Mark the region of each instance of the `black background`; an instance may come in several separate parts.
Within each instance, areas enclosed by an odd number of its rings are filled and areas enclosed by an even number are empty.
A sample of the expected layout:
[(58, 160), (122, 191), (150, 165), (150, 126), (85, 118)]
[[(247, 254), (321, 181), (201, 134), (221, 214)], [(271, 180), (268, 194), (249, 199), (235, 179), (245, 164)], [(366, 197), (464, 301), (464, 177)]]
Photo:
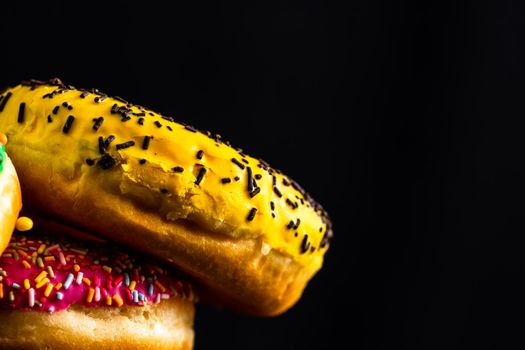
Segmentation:
[(196, 321), (196, 349), (292, 349), (329, 348), (500, 349), (512, 341), (522, 342), (524, 310), (522, 225), (524, 212), (523, 117), (525, 74), (524, 12), (520, 2), (502, 1), (490, 5), (479, 1), (455, 2), (452, 6), (439, 2), (347, 2), (345, 7), (329, 2), (246, 2), (242, 5), (194, 2), (167, 5), (151, 1), (133, 5), (98, 5), (88, 2), (78, 7), (46, 1), (39, 5), (2, 3), (0, 10), (0, 85), (9, 85), (28, 78), (46, 79), (56, 76), (77, 87), (97, 87), (199, 127), (217, 132), (252, 155), (263, 158), (295, 179), (326, 207), (334, 222), (335, 238), (322, 271), (312, 280), (300, 302), (285, 315), (271, 319), (257, 319), (219, 311), (200, 304)]

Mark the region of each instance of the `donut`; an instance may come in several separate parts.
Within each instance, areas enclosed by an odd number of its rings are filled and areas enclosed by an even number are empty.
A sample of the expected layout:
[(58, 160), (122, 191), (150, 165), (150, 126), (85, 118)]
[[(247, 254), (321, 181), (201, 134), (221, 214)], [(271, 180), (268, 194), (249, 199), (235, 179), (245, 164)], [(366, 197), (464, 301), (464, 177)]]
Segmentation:
[(174, 272), (169, 271), (156, 263), (120, 250), (108, 244), (68, 240), (55, 235), (51, 238), (40, 232), (27, 236), (15, 234), (0, 259), (0, 349), (108, 349), (112, 348), (127, 349), (191, 349), (193, 345), (194, 294), (190, 285)]
[(20, 184), (14, 167), (10, 159), (5, 152), (5, 145), (7, 142), (7, 138), (4, 133), (0, 133), (0, 254), (6, 248), (16, 224), (18, 216), (22, 206)]
[(0, 94), (0, 126), (10, 138), (9, 152), (17, 168), (28, 207), (41, 215), (154, 256), (177, 267), (193, 277), (203, 299), (243, 313), (266, 316), (277, 315), (287, 310), (298, 301), (307, 283), (321, 267), (332, 236), (332, 225), (327, 213), (300, 185), (264, 161), (252, 157), (233, 147), (220, 136), (196, 128), (118, 97), (111, 97), (95, 89), (77, 89), (56, 79), (48, 81), (28, 80)]

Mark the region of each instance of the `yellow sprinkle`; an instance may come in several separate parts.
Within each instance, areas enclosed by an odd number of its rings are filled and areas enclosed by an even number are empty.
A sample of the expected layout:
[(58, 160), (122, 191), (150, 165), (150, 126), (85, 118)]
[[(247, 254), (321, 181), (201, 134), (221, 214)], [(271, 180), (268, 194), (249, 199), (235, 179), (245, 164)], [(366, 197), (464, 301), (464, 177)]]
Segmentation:
[(54, 280), (55, 276), (54, 271), (51, 266), (47, 266), (47, 271), (49, 275), (49, 277), (53, 278)]
[(47, 277), (48, 273), (45, 271), (41, 271), (40, 274), (33, 280), (37, 283), (40, 283), (43, 279)]
[(118, 307), (121, 307), (123, 305), (123, 301), (121, 297), (119, 295), (115, 294), (113, 297), (113, 300), (117, 303)]
[(160, 289), (163, 294), (166, 290), (166, 288), (157, 280), (155, 280), (154, 284)]
[(106, 304), (109, 306), (113, 305), (112, 304), (112, 299), (108, 294), (106, 297)]
[(112, 268), (106, 265), (105, 265), (102, 267), (106, 272), (111, 273), (112, 269)]
[(23, 250), (20, 249), (16, 251), (25, 258), (27, 258), (29, 255)]
[(55, 257), (53, 256), (48, 256), (44, 258), (44, 261), (48, 262), (51, 261), (55, 261)]
[(37, 266), (41, 268), (45, 267), (44, 266), (44, 265), (43, 261), (41, 257), (37, 257), (36, 262), (37, 262)]
[(49, 296), (53, 288), (53, 284), (49, 283), (50, 284), (47, 284), (44, 294), (46, 297), (50, 297)]
[(17, 219), (16, 224), (15, 226), (17, 230), (22, 232), (31, 230), (33, 227), (33, 222), (30, 218), (26, 217), (21, 217)]
[(0, 283), (0, 299), (3, 299), (4, 296), (3, 283)]
[(86, 285), (90, 286), (91, 284), (91, 282), (89, 278), (84, 277), (82, 280)]
[(31, 266), (26, 260), (22, 260), (22, 263), (26, 269), (30, 269), (31, 267)]
[(59, 283), (56, 284), (54, 288), (56, 289), (54, 290), (60, 290), (63, 284), (59, 282)]
[(36, 284), (35, 288), (38, 289), (40, 288), (49, 282), (51, 281), (47, 278), (45, 278), (43, 279), (39, 282)]
[(39, 253), (37, 254), (42, 254), (44, 251), (46, 247), (46, 244), (41, 244), (37, 251)]
[(76, 272), (80, 271), (80, 266), (77, 264), (75, 264), (74, 267), (73, 266), (75, 272)]
[(30, 288), (30, 284), (29, 279), (24, 279), (24, 287), (25, 289), (29, 289)]
[(134, 280), (130, 282), (129, 289), (130, 291), (134, 291), (136, 284), (136, 280), (135, 282)]
[(95, 289), (93, 288), (89, 288), (88, 295), (87, 294), (87, 299), (86, 299), (88, 303), (91, 303), (92, 302), (95, 291)]

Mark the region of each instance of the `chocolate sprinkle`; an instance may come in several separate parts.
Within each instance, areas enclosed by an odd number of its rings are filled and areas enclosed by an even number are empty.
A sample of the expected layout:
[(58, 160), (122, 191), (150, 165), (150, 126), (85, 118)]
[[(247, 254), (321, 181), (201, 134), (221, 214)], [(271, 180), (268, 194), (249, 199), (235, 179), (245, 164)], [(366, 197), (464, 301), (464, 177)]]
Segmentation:
[(20, 103), (18, 115), (18, 123), (22, 123), (24, 122), (25, 110), (25, 105), (27, 105), (23, 102), (21, 103)]
[(146, 159), (140, 159), (139, 164), (143, 165), (144, 164), (146, 163)]
[(106, 170), (116, 165), (116, 160), (108, 154), (106, 153), (98, 160), (97, 165), (99, 165), (102, 169)]
[(250, 198), (252, 198), (258, 194), (259, 192), (260, 194), (260, 189), (261, 191), (260, 187), (255, 187), (254, 190), (249, 193)]
[(83, 91), (80, 96), (80, 98), (86, 98), (89, 94), (89, 92), (87, 91)]
[(138, 119), (138, 124), (140, 125), (144, 125), (144, 117), (143, 119), (142, 117)]
[(198, 185), (200, 184), (203, 178), (207, 171), (206, 168), (203, 167), (200, 169), (195, 181), (195, 184)]
[(308, 235), (305, 235), (301, 243), (301, 251), (300, 249), (301, 254), (303, 254), (307, 252), (310, 247), (310, 242), (308, 240)]
[(53, 119), (51, 115), (48, 115), (47, 119), (48, 123), (50, 123), (54, 120)]
[(142, 148), (143, 150), (147, 150), (149, 147), (151, 137), (149, 136), (144, 136), (143, 142), (142, 144)]
[(99, 153), (103, 155), (104, 153), (105, 155), (105, 147), (104, 138), (101, 136), (100, 135), (98, 139)]
[(231, 179), (229, 178), (222, 178), (221, 181), (222, 185), (223, 184), (231, 183)]
[(4, 112), (3, 111), (7, 102), (11, 96), (12, 95), (13, 95), (10, 90), (4, 97), (0, 103), (0, 112)]
[(97, 118), (96, 119), (92, 128), (94, 129), (92, 130), (98, 131), (98, 130), (104, 121), (104, 118), (101, 116)]
[(240, 177), (236, 176), (234, 178), (235, 181), (239, 181), (240, 179)]
[(86, 160), (86, 164), (90, 165), (88, 166), (93, 166), (95, 163), (93, 159), (87, 158)]
[(75, 117), (71, 115), (69, 115), (63, 127), (63, 133), (66, 134), (68, 133), (75, 119)]
[(260, 174), (256, 174), (255, 177), (255, 179), (260, 180), (262, 177), (262, 175)]
[(249, 213), (247, 219), (247, 221), (253, 221), (253, 220), (255, 217), (257, 210), (256, 208), (252, 208)]
[(131, 147), (135, 145), (135, 142), (133, 141), (129, 141), (119, 144), (116, 145), (116, 149), (119, 150), (125, 149)]
[(270, 206), (272, 211), (275, 210), (275, 205), (273, 201), (270, 201)]
[(204, 151), (203, 150), (199, 150), (196, 155), (196, 158), (200, 160), (200, 158), (201, 160), (204, 154)]
[(282, 193), (281, 192), (277, 187), (273, 187), (273, 190), (276, 195), (280, 198), (282, 197)]
[(55, 106), (52, 112), (52, 113), (56, 115), (58, 113), (60, 106), (58, 105), (56, 106)]
[(107, 99), (108, 96), (104, 95), (100, 96), (99, 96), (94, 99), (94, 102), (98, 103), (102, 102), (106, 99)]
[(155, 121), (154, 124), (159, 128), (163, 127), (162, 126), (162, 125), (159, 121)]
[(113, 135), (111, 135), (107, 137), (104, 143), (105, 149), (107, 150), (112, 142), (117, 138)]
[(179, 166), (176, 166), (172, 168), (173, 171), (177, 173), (181, 173), (185, 170), (183, 168)]
[(168, 193), (168, 190), (164, 188), (162, 188), (161, 191), (161, 193), (165, 194)]
[(244, 164), (241, 163), (241, 162), (234, 158), (232, 158), (231, 161), (242, 169), (244, 170), (245, 168)]
[(189, 131), (196, 133), (197, 131), (198, 130), (193, 127), (188, 125), (185, 125), (184, 128)]

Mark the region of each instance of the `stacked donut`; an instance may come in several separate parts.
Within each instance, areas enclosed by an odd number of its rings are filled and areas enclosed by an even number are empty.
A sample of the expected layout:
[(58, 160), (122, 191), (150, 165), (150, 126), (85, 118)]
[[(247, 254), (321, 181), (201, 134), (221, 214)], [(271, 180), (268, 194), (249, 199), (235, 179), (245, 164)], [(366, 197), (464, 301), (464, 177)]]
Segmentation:
[[(109, 315), (124, 317), (135, 323), (139, 314), (186, 313), (177, 322), (185, 332), (177, 342), (176, 332), (166, 324), (169, 317), (151, 317), (153, 329), (171, 330), (151, 334), (151, 339), (159, 338), (181, 347), (192, 347), (193, 292), (177, 272), (175, 277), (154, 274), (157, 269), (141, 263), (127, 271), (129, 256), (110, 253), (111, 249), (98, 249), (101, 239), (142, 253), (184, 273), (204, 300), (247, 314), (268, 316), (280, 314), (296, 303), (307, 283), (320, 268), (332, 236), (331, 224), (327, 214), (297, 183), (263, 161), (249, 156), (222, 140), (221, 136), (205, 132), (117, 97), (112, 98), (95, 89), (89, 90), (78, 89), (54, 79), (46, 82), (31, 80), (0, 93), (0, 127), (9, 139), (8, 150), (19, 174), (24, 198), (24, 210), (30, 212), (43, 236), (38, 239), (15, 237), (3, 255), (0, 269), (13, 276), (0, 304), (13, 320), (13, 312), (24, 322), (42, 320), (42, 327), (53, 327), (54, 319), (66, 314), (74, 320), (87, 316), (110, 321)], [(96, 344), (94, 337), (76, 335), (73, 327), (67, 335), (54, 343), (58, 347), (72, 337), (87, 344)], [(115, 333), (100, 331), (106, 327), (103, 323), (92, 329), (91, 334), (101, 334), (99, 345), (121, 340), (106, 338)], [(125, 347), (144, 346), (147, 337), (129, 337)], [(87, 237), (99, 239), (72, 251), (71, 247)], [(10, 334), (0, 333), (0, 345), (22, 328), (17, 324)], [(57, 233), (75, 237), (73, 242), (57, 240)], [(49, 277), (48, 266), (60, 268), (53, 281)], [(59, 291), (70, 278), (71, 294)], [(18, 260), (26, 261), (30, 268), (25, 268)], [(111, 288), (100, 289), (111, 280)], [(16, 301), (9, 302), (11, 291)], [(154, 282), (163, 283), (164, 291)], [(169, 270), (157, 264), (158, 270)], [(56, 301), (58, 291), (63, 299)], [(158, 308), (165, 300), (166, 308)], [(58, 244), (56, 251), (48, 248)], [(48, 275), (37, 281), (45, 271)], [(21, 256), (18, 247), (27, 254)], [(63, 265), (60, 253), (66, 260)], [(111, 261), (111, 266), (101, 261)]]

